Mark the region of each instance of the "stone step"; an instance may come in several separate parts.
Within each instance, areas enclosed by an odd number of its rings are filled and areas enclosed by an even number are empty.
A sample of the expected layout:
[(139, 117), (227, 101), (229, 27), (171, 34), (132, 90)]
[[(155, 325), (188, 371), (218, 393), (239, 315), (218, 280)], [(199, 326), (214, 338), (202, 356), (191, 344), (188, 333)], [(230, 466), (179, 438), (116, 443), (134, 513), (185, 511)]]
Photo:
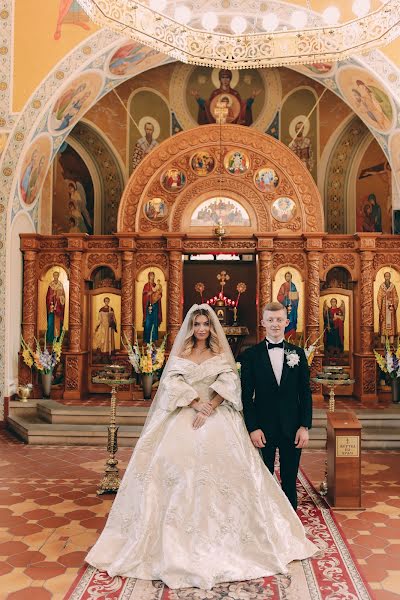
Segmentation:
[[(40, 419), (48, 423), (54, 423), (71, 424), (75, 423), (82, 424), (108, 424), (110, 420), (110, 406), (86, 406), (64, 405), (55, 401), (37, 401), (37, 413)], [(148, 411), (148, 407), (135, 407), (117, 406), (116, 415), (116, 421), (118, 425), (143, 425), (146, 419)]]
[[(110, 417), (110, 406), (64, 405), (54, 400), (33, 400), (26, 403), (15, 401), (10, 402), (10, 413), (8, 419), (8, 427), (27, 443), (53, 445), (88, 445), (105, 447), (107, 442), (107, 427)], [(362, 426), (362, 449), (400, 449), (400, 406), (383, 410), (355, 410)], [(139, 436), (148, 412), (148, 406), (117, 406), (118, 442), (120, 446), (133, 447)], [(316, 409), (314, 413), (313, 426), (310, 432), (309, 448), (326, 448), (326, 409)]]
[[(107, 427), (104, 425), (75, 424), (46, 423), (36, 417), (30, 418), (26, 418), (18, 416), (8, 416), (8, 427), (24, 441), (30, 444), (53, 445), (62, 445), (67, 446), (76, 445), (99, 446), (106, 447), (108, 435)], [(133, 447), (140, 435), (142, 427), (137, 425), (121, 425), (118, 430), (118, 445), (121, 447)]]

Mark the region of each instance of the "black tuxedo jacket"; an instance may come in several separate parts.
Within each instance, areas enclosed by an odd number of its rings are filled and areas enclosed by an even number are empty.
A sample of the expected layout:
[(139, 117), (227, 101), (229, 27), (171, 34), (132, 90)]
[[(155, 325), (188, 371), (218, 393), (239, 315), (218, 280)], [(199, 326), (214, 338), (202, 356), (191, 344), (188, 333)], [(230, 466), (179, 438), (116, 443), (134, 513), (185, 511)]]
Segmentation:
[[(274, 437), (282, 435), (294, 439), (297, 429), (301, 426), (311, 428), (312, 422), (312, 399), (309, 370), (306, 357), (303, 349), (284, 341), (284, 361), (280, 385), (277, 383), (270, 359), (265, 340), (261, 342), (247, 350), (240, 356), (241, 367), (242, 397), (244, 417), (247, 429), (250, 433), (255, 430), (261, 429), (267, 437)], [(287, 362), (287, 351), (295, 351), (300, 357), (298, 365), (290, 367)]]

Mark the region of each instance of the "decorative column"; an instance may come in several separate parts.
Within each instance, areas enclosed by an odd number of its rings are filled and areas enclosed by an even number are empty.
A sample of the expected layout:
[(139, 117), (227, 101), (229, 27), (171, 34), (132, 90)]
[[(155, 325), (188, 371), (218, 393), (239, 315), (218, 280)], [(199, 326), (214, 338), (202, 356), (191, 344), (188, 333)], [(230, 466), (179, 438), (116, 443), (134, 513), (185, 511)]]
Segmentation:
[(122, 269), (121, 292), (121, 340), (125, 343), (127, 339), (131, 344), (133, 340), (134, 319), (135, 311), (135, 281), (133, 272), (134, 268), (134, 253), (131, 251), (123, 251), (122, 256)]
[[(117, 235), (119, 242), (119, 248), (122, 253), (121, 299), (121, 340), (125, 343), (126, 337), (131, 343), (133, 340), (133, 334), (135, 315), (135, 265), (136, 237), (131, 233), (119, 233)], [(122, 344), (121, 346), (121, 353), (126, 353)]]
[(182, 313), (183, 307), (182, 303), (183, 293), (183, 288), (182, 239), (168, 236), (167, 245), (167, 249), (169, 252), (169, 271), (168, 294), (167, 319), (167, 331), (169, 332), (168, 343), (169, 348), (171, 348), (182, 323)]
[(376, 363), (373, 353), (374, 335), (373, 330), (373, 311), (374, 255), (370, 248), (375, 248), (375, 239), (364, 237), (359, 233), (360, 243), (360, 300), (361, 313), (360, 334), (360, 352), (355, 353), (355, 394), (358, 399), (365, 403), (373, 403), (377, 402)]
[[(320, 297), (320, 281), (321, 263), (322, 237), (320, 233), (315, 235), (307, 234), (306, 242), (307, 256), (307, 269), (308, 273), (306, 294), (307, 300), (306, 322), (305, 337), (311, 343), (319, 337), (320, 333), (319, 313)], [(322, 370), (322, 355), (316, 353), (313, 360), (311, 368), (311, 378), (315, 377), (317, 373)], [(313, 394), (316, 399), (322, 399), (322, 386), (311, 381), (311, 387)]]
[(272, 257), (273, 259), (272, 249), (273, 239), (258, 239), (258, 246), (259, 275), (258, 280), (258, 340), (261, 340), (265, 334), (264, 328), (260, 324), (263, 309), (268, 303), (272, 301)]
[[(25, 237), (21, 235), (21, 249), (23, 253), (23, 295), (22, 318), (22, 335), (27, 344), (33, 349), (35, 346), (35, 338), (37, 334), (37, 309), (38, 287), (37, 264), (37, 243), (35, 239)], [(26, 384), (31, 382), (32, 375), (31, 370), (24, 362), (20, 354), (19, 361), (19, 383)]]
[(68, 237), (68, 249), (72, 250), (70, 251), (69, 308), (69, 350), (65, 352), (65, 383), (64, 398), (73, 399), (79, 399), (86, 392), (87, 384), (86, 378), (87, 368), (87, 352), (82, 352), (81, 347), (81, 335), (82, 321), (81, 317), (82, 309), (82, 282), (83, 276), (82, 269), (83, 243), (84, 237), (80, 234), (70, 235)]

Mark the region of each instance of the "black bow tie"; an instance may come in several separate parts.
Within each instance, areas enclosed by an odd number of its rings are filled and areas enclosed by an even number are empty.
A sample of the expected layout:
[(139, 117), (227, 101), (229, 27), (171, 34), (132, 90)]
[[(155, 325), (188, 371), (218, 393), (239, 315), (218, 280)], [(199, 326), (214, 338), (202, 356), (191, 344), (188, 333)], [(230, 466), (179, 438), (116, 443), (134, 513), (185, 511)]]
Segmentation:
[(284, 343), (283, 341), (278, 343), (272, 343), (268, 341), (268, 350), (270, 350), (274, 348), (284, 348)]

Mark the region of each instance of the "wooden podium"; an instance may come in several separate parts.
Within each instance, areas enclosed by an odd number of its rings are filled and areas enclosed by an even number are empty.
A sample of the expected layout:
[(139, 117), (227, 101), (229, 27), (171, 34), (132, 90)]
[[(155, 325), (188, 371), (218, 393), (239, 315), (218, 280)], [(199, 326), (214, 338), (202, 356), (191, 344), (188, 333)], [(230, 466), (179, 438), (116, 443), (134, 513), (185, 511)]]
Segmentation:
[(341, 509), (361, 509), (361, 425), (354, 412), (350, 411), (327, 412), (327, 482), (328, 486), (327, 495), (328, 502), (332, 508)]

